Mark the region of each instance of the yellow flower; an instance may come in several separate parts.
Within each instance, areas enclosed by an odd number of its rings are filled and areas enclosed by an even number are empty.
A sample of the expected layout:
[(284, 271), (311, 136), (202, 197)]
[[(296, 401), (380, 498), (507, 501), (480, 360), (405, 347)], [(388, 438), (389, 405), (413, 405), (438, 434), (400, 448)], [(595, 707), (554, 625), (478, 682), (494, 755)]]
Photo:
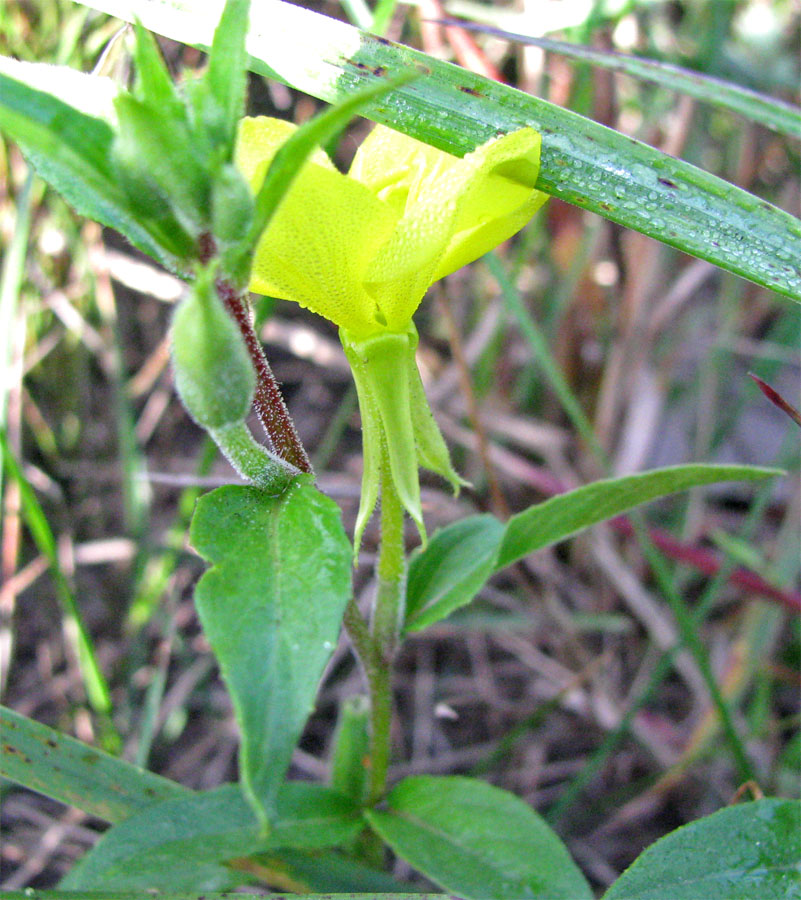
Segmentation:
[[(257, 245), (250, 280), (251, 291), (297, 302), (336, 323), (356, 380), (362, 416), (365, 460), (361, 506), (356, 529), (356, 544), (375, 504), (385, 458), (401, 501), (423, 532), (417, 472), (418, 463), (443, 475), (458, 489), (459, 481), (426, 401), (413, 357), (418, 337), (411, 320), (430, 284), (486, 253), (520, 229), (547, 198), (534, 188), (539, 168), (540, 135), (528, 127), (488, 142), (461, 159), (378, 125), (358, 149), (348, 175), (340, 173), (321, 149), (303, 167)], [(241, 123), (235, 161), (256, 193), (275, 153), (295, 128), (289, 123), (269, 118), (249, 118)]]

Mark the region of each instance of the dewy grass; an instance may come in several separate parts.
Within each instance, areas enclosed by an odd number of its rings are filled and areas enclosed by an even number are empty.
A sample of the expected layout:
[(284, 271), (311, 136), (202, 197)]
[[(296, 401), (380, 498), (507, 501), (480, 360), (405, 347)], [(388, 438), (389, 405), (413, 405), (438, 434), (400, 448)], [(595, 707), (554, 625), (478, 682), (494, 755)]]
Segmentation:
[[(458, 488), (462, 482), (429, 405), (417, 366), (418, 333), (412, 319), (428, 287), (516, 233), (553, 192), (576, 199), (577, 182), (558, 178), (554, 153), (561, 146), (575, 162), (586, 133), (575, 118), (547, 110), (534, 122), (491, 117), (483, 98), (498, 88), (466, 78), (460, 100), (475, 126), (459, 146), (452, 125), (435, 136), (436, 117), (418, 118), (441, 84), (457, 77), (435, 61), (330, 26), (326, 47), (345, 34), (353, 55), (333, 67), (370, 73), (369, 86), (356, 93), (336, 75), (333, 89), (350, 97), (299, 128), (277, 119), (244, 119), (249, 2), (227, 0), (204, 74), (174, 85), (154, 40), (139, 23), (135, 30), (136, 79), (130, 92), (70, 74), (87, 88), (85, 98), (113, 96), (113, 115), (77, 109), (46, 84), (23, 65), (4, 65), (0, 79), (0, 128), (19, 144), (41, 175), (79, 209), (120, 232), (188, 283), (171, 321), (172, 366), (177, 392), (188, 414), (214, 441), (247, 484), (228, 484), (198, 499), (188, 535), (207, 567), (194, 590), (196, 612), (225, 684), (239, 731), (238, 780), (195, 792), (63, 737), (22, 716), (4, 712), (3, 775), (113, 824), (60, 883), (70, 892), (223, 891), (253, 884), (305, 894), (342, 890), (397, 897), (405, 887), (382, 870), (386, 848), (451, 896), (590, 900), (594, 892), (563, 841), (527, 802), (498, 787), (456, 775), (392, 777), (393, 662), (404, 641), (470, 603), (491, 575), (596, 523), (678, 491), (725, 481), (757, 482), (781, 474), (775, 469), (707, 464), (675, 466), (592, 482), (501, 520), (487, 514), (460, 519), (427, 539), (418, 468), (428, 468)], [(363, 429), (363, 481), (353, 549), (335, 502), (321, 492), (254, 328), (246, 287), (305, 306), (335, 323), (355, 382)], [(728, 897), (747, 878), (761, 896), (784, 896), (801, 888), (801, 803), (764, 797), (702, 819), (654, 843), (608, 891), (607, 897), (640, 896), (638, 884), (686, 898)], [(760, 240), (755, 261), (736, 263), (746, 274), (793, 295), (794, 286), (776, 281), (770, 236), (796, 226), (733, 189), (648, 151), (630, 149), (628, 137), (588, 128), (630, 164), (660, 170), (661, 191), (694, 189), (693, 200), (714, 205), (728, 223), (746, 216)], [(363, 672), (368, 702), (348, 702), (335, 750), (330, 784), (290, 778), (292, 761), (344, 624)], [(688, 610), (658, 558), (645, 553), (715, 699), (742, 778), (753, 774), (749, 748), (739, 738), (697, 630), (707, 608)], [(347, 175), (340, 173), (318, 145), (331, 142), (356, 112), (367, 110), (418, 132), (414, 138), (380, 126), (363, 142)], [(602, 457), (591, 427), (544, 339), (507, 282), (506, 295), (579, 432)], [(55, 554), (55, 540), (21, 468), (5, 457), (24, 493), (30, 529), (54, 568), (58, 589), (89, 653), (94, 649)], [(354, 597), (352, 571), (365, 525), (380, 499), (380, 535), (370, 612), (362, 612)], [(628, 193), (606, 211), (611, 219), (644, 226), (633, 210), (654, 178), (639, 168)], [(100, 724), (112, 728), (113, 699), (96, 656), (87, 688)], [(145, 762), (166, 667), (162, 659), (142, 722), (140, 761)], [(673, 243), (720, 260), (722, 255), (686, 221), (691, 202), (674, 220), (687, 228)], [(423, 539), (408, 564), (404, 526), (408, 514)], [(416, 80), (385, 78), (398, 59), (414, 61)], [(269, 444), (257, 443), (247, 423), (252, 406), (258, 411)], [(581, 205), (599, 209), (608, 186), (595, 185)], [(558, 815), (579, 794), (579, 781), (553, 809)], [(671, 665), (666, 653), (642, 702)], [(375, 13), (380, 28), (395, 6), (382, 2)], [(411, 119), (403, 111), (409, 96), (424, 100)], [(274, 62), (295, 67), (284, 46)], [(295, 11), (269, 3), (290, 21)]]

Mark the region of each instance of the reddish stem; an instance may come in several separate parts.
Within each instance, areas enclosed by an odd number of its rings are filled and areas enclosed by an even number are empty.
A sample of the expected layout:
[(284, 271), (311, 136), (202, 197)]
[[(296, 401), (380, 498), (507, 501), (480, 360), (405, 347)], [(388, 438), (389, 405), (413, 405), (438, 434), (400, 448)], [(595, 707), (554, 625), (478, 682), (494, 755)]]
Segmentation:
[[(722, 564), (719, 556), (711, 550), (683, 543), (661, 529), (649, 528), (649, 535), (654, 544), (668, 557), (691, 566), (707, 576), (714, 577), (720, 571)], [(779, 603), (792, 612), (801, 613), (801, 593), (783, 590), (771, 584), (755, 572), (740, 566), (729, 574), (729, 581), (748, 591), (755, 593)], [(630, 536), (634, 534), (632, 523), (624, 516), (612, 520), (610, 524), (619, 532)]]
[[(287, 408), (278, 384), (266, 358), (260, 341), (253, 327), (250, 307), (245, 294), (221, 278), (216, 281), (216, 289), (226, 308), (239, 326), (257, 376), (254, 404), (260, 420), (274, 451), (283, 459), (304, 472), (313, 473), (312, 467)], [(198, 247), (200, 260), (206, 264), (218, 251), (213, 237), (209, 232), (199, 236)]]
[(288, 411), (278, 384), (267, 360), (260, 341), (254, 329), (249, 305), (245, 296), (228, 283), (218, 279), (216, 286), (219, 296), (239, 327), (257, 375), (254, 405), (262, 425), (277, 454), (303, 472), (312, 473), (312, 466)]

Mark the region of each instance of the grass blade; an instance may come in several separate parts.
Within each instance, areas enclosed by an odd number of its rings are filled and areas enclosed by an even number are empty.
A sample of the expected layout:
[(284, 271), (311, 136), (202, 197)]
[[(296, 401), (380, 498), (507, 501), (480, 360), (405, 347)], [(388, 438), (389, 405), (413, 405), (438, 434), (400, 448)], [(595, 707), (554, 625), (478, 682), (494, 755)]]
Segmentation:
[(3, 464), (10, 478), (17, 483), (20, 493), (24, 518), (39, 550), (48, 560), (70, 633), (74, 635), (76, 650), (88, 700), (95, 711), (105, 716), (109, 715), (112, 707), (109, 687), (98, 662), (90, 635), (83, 621), (77, 603), (67, 580), (59, 564), (55, 539), (45, 515), (33, 490), (12, 453), (4, 434), (0, 433), (0, 447)]
[(448, 19), (444, 23), (492, 35), (507, 40), (535, 46), (544, 50), (654, 83), (730, 111), (772, 130), (797, 139), (801, 138), (801, 110), (788, 103), (719, 78), (664, 62), (550, 39), (509, 32), (480, 24)]
[[(530, 125), (542, 133), (542, 152), (538, 188), (801, 302), (801, 221), (774, 206), (698, 168), (553, 104), (399, 45), (362, 33), (353, 27), (278, 0), (264, 0), (253, 10), (248, 45), (252, 69), (330, 102), (338, 102), (353, 94), (375, 77), (394, 77), (414, 71), (426, 76), (374, 102), (363, 114), (445, 150), (462, 156), (495, 135)], [(186, 0), (168, 5), (161, 0), (82, 0), (91, 7), (128, 20), (135, 12), (150, 29), (186, 43), (208, 47), (220, 9), (217, 3), (200, 8)]]
[(25, 787), (111, 823), (120, 822), (153, 803), (190, 793), (189, 789), (132, 765), (4, 707), (0, 707), (0, 730), (3, 736), (2, 755), (0, 759), (0, 775)]
[[(26, 253), (31, 220), (31, 203), (34, 172), (29, 170), (17, 202), (16, 217), (13, 236), (5, 254), (0, 275), (0, 366), (4, 372), (11, 373), (12, 340), (14, 333), (14, 322), (17, 312), (19, 294), (23, 279)], [(0, 430), (5, 429), (8, 397), (13, 385), (4, 381), (0, 388)], [(2, 451), (0, 451), (0, 498), (2, 498), (3, 473), (2, 468)]]

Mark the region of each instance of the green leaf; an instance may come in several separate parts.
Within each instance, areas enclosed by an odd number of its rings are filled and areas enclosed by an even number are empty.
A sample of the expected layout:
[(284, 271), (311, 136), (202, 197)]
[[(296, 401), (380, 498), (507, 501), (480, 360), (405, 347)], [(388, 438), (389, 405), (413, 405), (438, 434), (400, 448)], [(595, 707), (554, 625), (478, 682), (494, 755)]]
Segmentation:
[[(133, 891), (71, 891), (28, 888), (20, 891), (4, 891), (2, 895), (3, 900), (230, 900), (254, 895), (237, 893), (210, 891), (185, 891), (175, 892), (171, 890), (148, 894), (143, 894), (141, 890)], [(385, 891), (375, 887), (372, 893), (316, 893), (312, 894), (304, 893), (302, 900), (379, 900), (376, 890), (380, 890), (380, 900), (454, 900), (449, 895), (426, 893), (422, 899), (419, 892), (409, 893), (415, 889), (406, 885), (405, 890)], [(387, 883), (393, 883), (389, 876), (385, 876)], [(270, 896), (287, 898), (286, 894)], [(320, 855), (321, 860), (331, 858)]]
[(350, 545), (342, 527), (339, 508), (301, 477), (277, 498), (253, 487), (227, 486), (208, 494), (199, 500), (190, 531), (192, 544), (213, 566), (200, 580), (195, 591), (195, 600), (203, 627), (218, 660), (232, 698), (241, 734), (240, 775), (246, 794), (263, 822), (269, 819), (277, 791), (282, 782), (295, 745), (313, 705), (319, 679), (337, 641), (344, 608), (351, 592)]
[(136, 22), (135, 27), (136, 38), (134, 52), (136, 71), (137, 98), (153, 108), (161, 109), (165, 118), (186, 120), (185, 107), (178, 95), (155, 40), (152, 34), (143, 27), (140, 22)]
[[(546, 101), (466, 71), (413, 50), (365, 34), (348, 25), (279, 0), (262, 0), (252, 11), (249, 47), (252, 69), (334, 104), (355, 93), (375, 77), (391, 78), (406, 72), (422, 72), (425, 77), (372, 104), (363, 114), (449, 152), (462, 156), (495, 135), (531, 125), (542, 134), (542, 152), (537, 188), (712, 263), (801, 302), (801, 222), (784, 211), (700, 169)], [(208, 46), (215, 23), (213, 7), (202, 12), (189, 0), (179, 0), (166, 6), (161, 0), (136, 0), (136, 12), (152, 30), (197, 46)], [(88, 6), (130, 20), (130, 4), (125, 0), (82, 0)]]
[(797, 139), (801, 136), (801, 110), (787, 103), (720, 78), (660, 61), (524, 34), (516, 34), (487, 26), (459, 21), (460, 26), (538, 47), (546, 51), (583, 61), (602, 68), (619, 72), (669, 88), (720, 108), (724, 108), (758, 124)]
[(417, 548), (410, 558), (407, 588), (406, 632), (418, 631), (444, 618), (454, 610), (470, 602), (496, 568), (496, 558), (504, 532), (504, 525), (490, 514), (469, 517), (435, 532), (425, 548)]
[(331, 846), (351, 840), (363, 826), (357, 807), (349, 800), (320, 785), (301, 783), (285, 783), (276, 798), (275, 820), (269, 836), (265, 837), (251, 807), (237, 785), (230, 784), (205, 792), (168, 800), (151, 806), (108, 831), (63, 880), (61, 888), (74, 890), (104, 887), (112, 889), (161, 889), (180, 890), (221, 889), (247, 882), (250, 878), (222, 866), (224, 861), (272, 848), (290, 847), (307, 848)]
[(398, 855), (443, 888), (469, 900), (541, 898), (545, 900), (592, 900), (592, 892), (561, 840), (532, 808), (512, 794), (477, 780), (461, 777), (413, 776), (399, 783), (388, 796), (389, 811), (369, 810), (365, 814), (370, 824)]
[(603, 900), (698, 900), (796, 900), (801, 897), (801, 801), (772, 798), (742, 804), (725, 809), (673, 831), (645, 850), (604, 895)]
[(62, 889), (75, 891), (103, 888), (121, 890), (141, 889), (200, 890), (222, 890), (246, 883), (248, 879), (220, 865), (226, 859), (245, 855), (263, 847), (264, 841), (252, 811), (236, 785), (226, 785), (221, 788), (195, 795), (168, 800), (151, 806), (109, 830), (72, 869), (59, 885)]
[(659, 469), (623, 477), (601, 480), (557, 496), (511, 517), (507, 524), (498, 557), (497, 568), (505, 567), (532, 552), (565, 539), (589, 526), (621, 514), (640, 504), (693, 487), (726, 481), (753, 481), (784, 474), (781, 470), (748, 466), (690, 464)]
[(469, 517), (437, 531), (426, 547), (415, 551), (410, 561), (407, 594), (406, 632), (418, 631), (442, 619), (474, 598), (489, 576), (528, 554), (568, 538), (585, 528), (626, 512), (641, 504), (691, 487), (731, 480), (756, 480), (782, 474), (780, 470), (746, 466), (704, 465), (691, 464), (654, 470), (634, 475), (598, 481), (556, 496), (511, 517), (505, 525), (490, 515)]
[(138, 164), (164, 192), (181, 223), (191, 234), (196, 235), (210, 223), (210, 178), (203, 165), (191, 131), (185, 123), (177, 119), (166, 120), (162, 111), (138, 100), (131, 94), (119, 94), (115, 101), (119, 122), (119, 140), (125, 151), (125, 161), (137, 160)]
[[(19, 63), (13, 67), (16, 78), (0, 72), (0, 129), (19, 145), (39, 175), (60, 193), (81, 214), (117, 230), (137, 247), (173, 271), (182, 272), (181, 248), (166, 230), (150, 224), (133, 211), (111, 168), (109, 156), (114, 133), (108, 122), (85, 113), (63, 102), (51, 93), (36, 89), (18, 79), (29, 73), (34, 80), (41, 81), (38, 68)], [(52, 71), (47, 83), (66, 72), (66, 80), (75, 87), (79, 78), (90, 95), (94, 89), (93, 77), (49, 66)], [(7, 68), (6, 61), (1, 59), (3, 69)]]
[(0, 733), (2, 737), (2, 754), (0, 758), (0, 775), (58, 801), (75, 807), (94, 817), (113, 823), (121, 822), (152, 804), (174, 797), (191, 794), (187, 788), (96, 749), (4, 707), (0, 707)]
[[(227, 0), (218, 26), (215, 31), (209, 59), (209, 65), (205, 78), (209, 91), (209, 96), (215, 103), (217, 114), (211, 136), (228, 149), (224, 161), (231, 161), (238, 122), (245, 113), (247, 69), (248, 57), (245, 50), (245, 39), (248, 28), (250, 0)], [(213, 124), (207, 121), (206, 126)]]
[[(389, 874), (366, 866), (345, 853), (337, 850), (308, 850), (282, 849), (273, 853), (258, 854), (253, 858), (265, 872), (274, 875), (272, 881), (277, 885), (291, 885), (293, 891), (304, 893), (304, 900), (315, 900), (317, 891), (326, 891), (325, 897), (319, 900), (380, 900), (398, 900), (410, 900), (421, 892), (413, 886), (402, 883)], [(439, 900), (439, 895), (426, 894), (425, 900)], [(338, 892), (357, 892), (343, 895)], [(440, 900), (453, 900), (443, 896)]]

